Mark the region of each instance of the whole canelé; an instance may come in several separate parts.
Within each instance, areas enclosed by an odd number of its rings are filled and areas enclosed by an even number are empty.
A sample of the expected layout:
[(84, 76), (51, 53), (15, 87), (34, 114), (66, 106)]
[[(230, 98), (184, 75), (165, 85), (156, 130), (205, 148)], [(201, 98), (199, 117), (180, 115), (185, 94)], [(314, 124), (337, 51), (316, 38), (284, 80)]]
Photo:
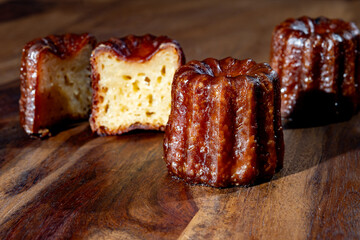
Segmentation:
[(233, 185), (249, 185), (260, 179), (268, 179), (272, 177), (277, 169), (281, 168), (283, 164), (284, 148), (283, 135), (280, 116), (280, 89), (277, 75), (268, 64), (258, 64), (252, 60), (240, 60), (229, 58), (218, 60), (210, 58), (201, 61), (192, 61), (181, 67), (176, 72), (172, 86), (172, 101), (170, 117), (165, 130), (164, 149), (164, 157), (169, 173), (188, 182), (208, 185), (216, 187), (225, 187)]
[(302, 17), (298, 19), (289, 19), (277, 26), (273, 33), (270, 65), (278, 73), (281, 85), (281, 112), (284, 123), (290, 126), (314, 126), (348, 119), (358, 111), (360, 99), (359, 87), (360, 79), (360, 43), (359, 30), (354, 23), (336, 19), (329, 19), (322, 17), (314, 19), (307, 17)]

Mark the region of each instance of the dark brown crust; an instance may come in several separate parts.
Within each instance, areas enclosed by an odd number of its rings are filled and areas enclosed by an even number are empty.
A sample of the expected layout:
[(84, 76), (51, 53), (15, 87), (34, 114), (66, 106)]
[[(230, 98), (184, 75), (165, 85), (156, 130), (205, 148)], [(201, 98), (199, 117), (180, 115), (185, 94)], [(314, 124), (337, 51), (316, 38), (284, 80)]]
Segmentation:
[(119, 135), (136, 129), (153, 130), (157, 130), (164, 131), (165, 127), (164, 125), (155, 125), (143, 123), (135, 123), (128, 127), (113, 129), (109, 129), (103, 126), (98, 126), (95, 120), (97, 116), (99, 97), (99, 87), (98, 83), (100, 78), (99, 74), (96, 68), (96, 59), (97, 55), (107, 52), (122, 60), (136, 62), (143, 62), (150, 61), (153, 56), (159, 51), (168, 48), (175, 48), (179, 58), (179, 67), (185, 63), (185, 57), (182, 49), (177, 41), (171, 39), (166, 36), (161, 36), (157, 37), (149, 34), (142, 36), (137, 36), (131, 35), (121, 38), (112, 38), (105, 42), (99, 43), (93, 52), (91, 57), (93, 98), (92, 99), (92, 112), (90, 118), (90, 124), (92, 131), (102, 136), (109, 135)]
[(281, 115), (288, 122), (293, 122), (295, 126), (310, 126), (349, 118), (359, 110), (360, 102), (360, 91), (359, 60), (360, 50), (359, 45), (360, 33), (355, 24), (338, 19), (329, 19), (322, 17), (314, 19), (307, 17), (302, 17), (298, 19), (289, 19), (277, 26), (273, 32), (270, 64), (277, 71), (281, 82), (282, 104)]
[(20, 122), (26, 132), (31, 135), (35, 136), (44, 137), (51, 134), (50, 128), (54, 126), (42, 126), (37, 110), (41, 104), (47, 104), (39, 101), (38, 85), (40, 69), (39, 62), (46, 54), (51, 53), (60, 58), (64, 58), (76, 55), (84, 46), (90, 44), (94, 47), (96, 44), (96, 39), (91, 34), (85, 33), (80, 35), (68, 33), (64, 35), (51, 35), (47, 37), (36, 39), (26, 44), (22, 51), (21, 67), (20, 72), (20, 77), (21, 83), (20, 87), (21, 93), (21, 97), (19, 101), (20, 118)]
[(280, 95), (279, 82), (276, 72), (272, 70), (268, 64), (258, 64), (249, 59), (240, 61), (232, 58), (226, 58), (219, 61), (215, 59), (209, 58), (202, 61), (192, 61), (181, 67), (176, 72), (172, 87), (172, 103), (170, 117), (165, 130), (164, 147), (164, 159), (170, 174), (185, 180), (190, 183), (204, 184), (216, 187), (225, 187), (233, 185), (246, 185), (251, 184), (260, 179), (268, 179), (283, 166), (284, 148), (283, 135), (280, 118)]
[(147, 35), (141, 36), (130, 35), (120, 38), (111, 38), (107, 41), (99, 43), (96, 47), (93, 53), (93, 58), (100, 52), (110, 52), (119, 58), (128, 61), (138, 62), (142, 62), (149, 61), (159, 50), (167, 48), (167, 44), (177, 49), (180, 57), (179, 61), (183, 64), (185, 62), (185, 58), (182, 50), (178, 42), (166, 36), (159, 36), (157, 37), (150, 34), (145, 34)]

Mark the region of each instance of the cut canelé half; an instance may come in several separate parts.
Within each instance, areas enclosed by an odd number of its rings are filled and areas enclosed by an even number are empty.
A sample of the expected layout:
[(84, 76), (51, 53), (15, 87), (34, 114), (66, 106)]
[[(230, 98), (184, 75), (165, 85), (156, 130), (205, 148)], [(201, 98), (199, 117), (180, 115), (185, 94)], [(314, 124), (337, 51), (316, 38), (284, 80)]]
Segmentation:
[(100, 135), (114, 135), (121, 134), (136, 129), (163, 130), (168, 120), (171, 106), (171, 86), (175, 71), (184, 63), (184, 57), (182, 49), (176, 41), (164, 36), (156, 37), (151, 35), (139, 36), (130, 35), (123, 38), (112, 38), (108, 41), (99, 44), (94, 50), (91, 58), (92, 72), (92, 84), (93, 90), (92, 111), (90, 119), (90, 123), (92, 130)]
[(75, 34), (53, 35), (43, 38), (36, 39), (26, 44), (22, 53), (21, 73), (20, 77), (21, 81), (21, 97), (19, 102), (20, 108), (20, 121), (25, 131), (30, 135), (42, 137), (51, 135), (54, 129), (58, 129), (67, 123), (88, 118), (90, 113), (91, 97), (90, 56), (93, 49), (95, 47), (96, 41), (92, 35), (86, 33), (79, 35)]

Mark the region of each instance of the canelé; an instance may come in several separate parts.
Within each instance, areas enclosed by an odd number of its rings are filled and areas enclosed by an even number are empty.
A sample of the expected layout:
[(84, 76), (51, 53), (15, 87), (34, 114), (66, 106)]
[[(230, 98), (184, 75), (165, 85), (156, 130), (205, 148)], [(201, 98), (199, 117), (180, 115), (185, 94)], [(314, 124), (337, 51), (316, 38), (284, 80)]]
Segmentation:
[(271, 178), (277, 169), (281, 169), (283, 162), (284, 148), (283, 135), (280, 116), (280, 87), (276, 72), (272, 70), (268, 64), (258, 64), (252, 60), (240, 60), (229, 58), (218, 60), (209, 58), (202, 61), (191, 61), (177, 70), (172, 86), (172, 101), (170, 117), (165, 130), (164, 147), (164, 157), (169, 173), (190, 183), (204, 184), (216, 187), (225, 187), (233, 185), (249, 185), (257, 181)]
[(20, 108), (20, 121), (26, 133), (35, 136), (44, 137), (50, 135), (54, 129), (58, 129), (67, 123), (82, 119), (89, 118), (91, 99), (90, 56), (96, 42), (95, 38), (91, 35), (86, 33), (79, 35), (75, 34), (53, 35), (43, 38), (36, 39), (26, 44), (22, 51), (21, 70), (20, 78), (21, 82), (21, 97), (19, 102)]
[(175, 72), (184, 62), (184, 55), (180, 46), (176, 41), (164, 36), (156, 37), (148, 34), (144, 36), (136, 36), (130, 35), (123, 38), (113, 38), (98, 45), (93, 52), (91, 58), (93, 96), (90, 123), (92, 130), (100, 135), (114, 135), (121, 134), (136, 129), (164, 130), (170, 112), (171, 96), (171, 85)]
[(270, 65), (278, 73), (281, 84), (281, 112), (284, 122), (289, 126), (314, 126), (348, 119), (358, 111), (360, 98), (359, 88), (360, 78), (360, 42), (359, 31), (355, 24), (337, 19), (329, 19), (322, 17), (314, 19), (307, 17), (302, 17), (298, 19), (289, 19), (277, 26), (273, 33)]

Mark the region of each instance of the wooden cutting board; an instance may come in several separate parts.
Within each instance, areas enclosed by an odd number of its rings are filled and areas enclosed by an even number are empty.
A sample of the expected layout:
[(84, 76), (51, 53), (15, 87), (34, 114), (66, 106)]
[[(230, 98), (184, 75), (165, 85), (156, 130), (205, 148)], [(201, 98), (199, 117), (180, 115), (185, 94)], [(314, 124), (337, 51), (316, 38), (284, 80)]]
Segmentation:
[(68, 32), (91, 32), (101, 41), (114, 36), (151, 33), (157, 35), (165, 34), (179, 41), (188, 60), (210, 57), (221, 58), (232, 56), (238, 58), (252, 58), (259, 62), (269, 61), (271, 33), (275, 25), (289, 17), (298, 17), (305, 15), (316, 17), (321, 15), (353, 21), (360, 26), (360, 1), (290, 1), (284, 0), (272, 1), (260, 0), (228, 1), (208, 0), (188, 1), (144, 0), (122, 1), (111, 0), (73, 1), (14, 1), (0, 0), (0, 155), (0, 239), (221, 239), (360, 239), (360, 114), (345, 122), (314, 128), (285, 130), (285, 166), (272, 180), (249, 187), (238, 187), (222, 189), (190, 185), (169, 177), (162, 156), (163, 133), (139, 131), (120, 136), (98, 137), (92, 134), (88, 122), (79, 123), (50, 138), (43, 140), (29, 138), (20, 127), (18, 113), (19, 85), (19, 70), (21, 49), (27, 41), (37, 37)]
[(336, 238), (359, 239), (360, 232), (360, 114), (346, 122), (315, 128), (285, 130), (286, 151), (284, 168), (271, 181), (248, 187), (238, 187), (222, 189), (190, 185), (169, 176), (162, 158), (163, 133), (139, 131), (120, 136), (98, 137), (92, 134), (87, 122), (75, 125), (53, 137), (44, 140), (32, 139), (26, 136), (19, 124), (17, 102), (19, 97), (18, 82), (13, 82), (1, 87), (0, 124), (0, 239), (88, 238), (93, 239), (210, 239), (230, 239), (235, 238), (258, 239), (299, 239), (308, 238), (329, 239)]

